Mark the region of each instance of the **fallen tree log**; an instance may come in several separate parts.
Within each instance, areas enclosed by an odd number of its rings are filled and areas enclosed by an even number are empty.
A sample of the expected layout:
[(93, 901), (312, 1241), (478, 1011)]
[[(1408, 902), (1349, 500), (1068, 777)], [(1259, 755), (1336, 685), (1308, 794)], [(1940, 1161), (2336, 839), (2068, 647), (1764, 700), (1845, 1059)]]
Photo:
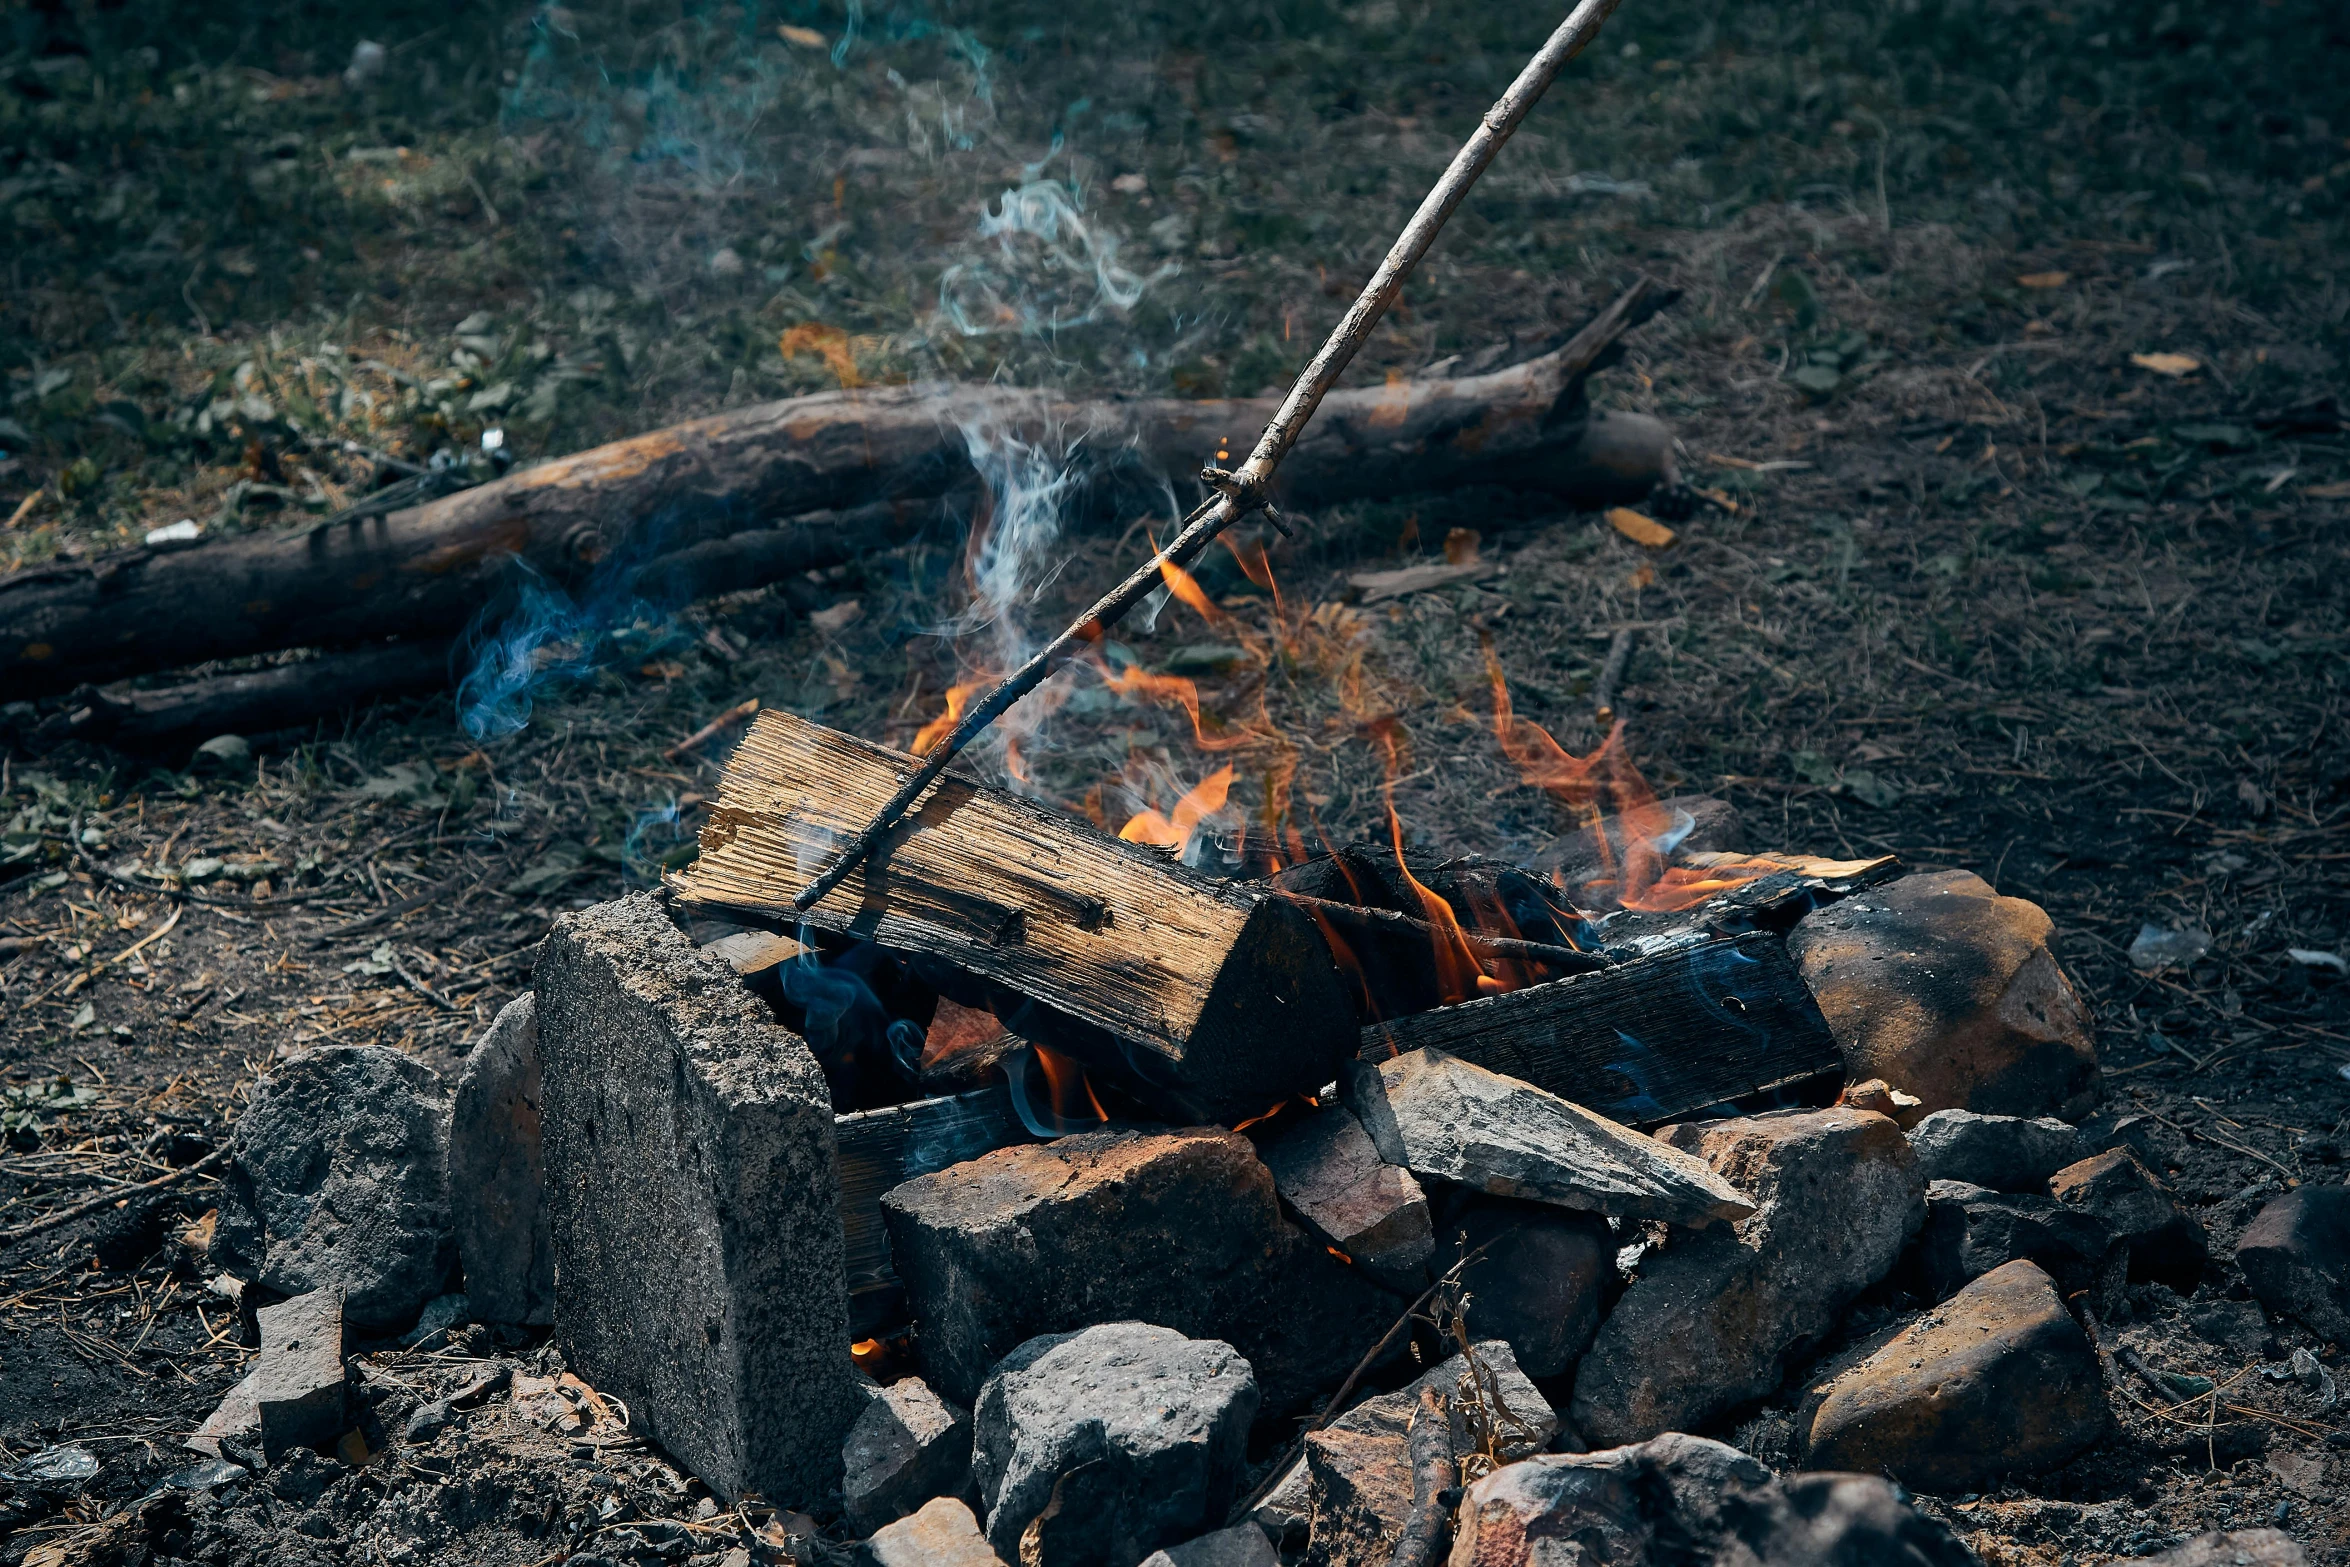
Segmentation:
[[(972, 444), (1004, 434), (1098, 453), (1095, 506), (1132, 517), (1164, 505), (1170, 479), (1189, 491), (1200, 465), (1271, 418), (1274, 400), (1078, 400), (1002, 387), (933, 384), (839, 391), (739, 409), (562, 458), (418, 506), (166, 551), (144, 548), (0, 577), (0, 671), (12, 693), (35, 696), (224, 657), (453, 635), (494, 598), (515, 560), (558, 582), (577, 583), (604, 569), (694, 592), (743, 587), (910, 539), (938, 518), (940, 497), (973, 481)], [(1554, 351), (1490, 374), (1333, 392), (1282, 468), (1280, 499), (1290, 507), (1488, 482), (1550, 492), (1589, 506), (1632, 500), (1675, 478), (1664, 427), (1639, 415), (1594, 415), (1582, 394), (1585, 378), (1620, 352), (1621, 337), (1669, 303), (1675, 293), (1643, 278)]]
[(670, 883), (687, 908), (814, 926), (948, 961), (1029, 1003), (997, 1014), (1019, 1036), (1074, 1056), (1154, 1112), (1180, 1124), (1240, 1121), (1327, 1083), (1355, 1042), (1355, 1021), (1333, 958), (1305, 912), (1278, 896), (1201, 876), (1155, 850), (1111, 837), (1082, 822), (950, 771), (865, 863), (802, 916), (790, 900), (840, 837), (859, 828), (917, 764), (915, 759), (773, 709), (759, 715), (728, 763), (694, 864)]
[(228, 733), (251, 735), (302, 725), (316, 717), (381, 698), (446, 686), (450, 675), (450, 648), (437, 641), (391, 643), (337, 651), (257, 670), (208, 675), (156, 685), (121, 684), (82, 692), (23, 736), (36, 751), (71, 738), (137, 751)]

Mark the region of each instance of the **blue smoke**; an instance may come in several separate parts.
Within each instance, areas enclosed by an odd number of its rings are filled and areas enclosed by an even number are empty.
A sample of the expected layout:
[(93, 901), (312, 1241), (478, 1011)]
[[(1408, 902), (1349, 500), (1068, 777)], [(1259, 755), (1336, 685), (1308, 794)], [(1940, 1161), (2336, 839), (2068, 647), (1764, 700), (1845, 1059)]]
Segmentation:
[(631, 587), (633, 555), (626, 567), (613, 560), (600, 567), (579, 600), (523, 562), (515, 562), (517, 597), (495, 632), (485, 632), (486, 611), (459, 645), (471, 664), (456, 688), (460, 727), (476, 741), (515, 733), (528, 726), (536, 699), (586, 680), (608, 665), (624, 659), (646, 659), (687, 644), (692, 639), (674, 623), (670, 610), (641, 597)]

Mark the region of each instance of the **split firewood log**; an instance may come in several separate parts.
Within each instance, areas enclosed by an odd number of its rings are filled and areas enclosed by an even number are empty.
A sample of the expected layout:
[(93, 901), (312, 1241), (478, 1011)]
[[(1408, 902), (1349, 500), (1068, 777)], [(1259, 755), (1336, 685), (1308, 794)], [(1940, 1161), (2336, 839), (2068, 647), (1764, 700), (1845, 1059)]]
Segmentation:
[[(939, 519), (941, 496), (973, 484), (973, 443), (1001, 434), (1106, 453), (1096, 499), (1128, 519), (1164, 505), (1169, 479), (1189, 490), (1199, 467), (1262, 427), (1275, 411), (1273, 399), (1084, 401), (1004, 387), (927, 384), (839, 391), (738, 409), (541, 464), (418, 506), (166, 551), (142, 548), (0, 577), (0, 676), (12, 693), (32, 697), (209, 660), (302, 647), (330, 648), (454, 635), (495, 595), (516, 560), (560, 583), (623, 569), (679, 598), (753, 586), (906, 541)], [(1549, 492), (1586, 507), (1632, 501), (1675, 481), (1669, 432), (1643, 415), (1593, 413), (1583, 397), (1584, 378), (1620, 351), (1621, 336), (1670, 303), (1675, 293), (1643, 278), (1556, 349), (1508, 369), (1454, 379), (1404, 381), (1332, 393), (1281, 470), (1281, 500), (1292, 507), (1487, 482)]]

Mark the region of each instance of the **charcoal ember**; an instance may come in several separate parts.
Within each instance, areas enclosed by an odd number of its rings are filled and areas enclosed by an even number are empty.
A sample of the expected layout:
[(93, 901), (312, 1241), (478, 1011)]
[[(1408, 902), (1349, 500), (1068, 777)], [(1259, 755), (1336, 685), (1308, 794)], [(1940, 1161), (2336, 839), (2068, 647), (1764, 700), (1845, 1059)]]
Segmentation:
[(1736, 1225), (1670, 1237), (1611, 1312), (1577, 1370), (1571, 1420), (1584, 1437), (1599, 1443), (1622, 1443), (1704, 1424), (1777, 1389), (1790, 1359), (1827, 1334), (1851, 1300), (1889, 1273), (1923, 1218), (1923, 1191), (1908, 1142), (1890, 1119), (1846, 1106), (1668, 1127), (1659, 1137), (1706, 1160), (1721, 1176), (1753, 1194), (1759, 1209)]
[(1403, 1294), (1417, 1294), (1427, 1283), (1427, 1269), (1436, 1247), (1427, 1200), (1411, 1172), (1385, 1162), (1356, 1117), (1340, 1105), (1283, 1118), (1257, 1146), (1280, 1194), (1314, 1230), (1380, 1283)]
[(1750, 1215), (1754, 1204), (1700, 1160), (1533, 1086), (1428, 1047), (1375, 1063), (1351, 1060), (1340, 1080), (1342, 1096), (1387, 1162), (1489, 1194), (1540, 1201), (1575, 1209), (1696, 1226)]
[(2132, 1279), (2161, 1281), (2187, 1293), (2193, 1290), (2208, 1258), (2207, 1242), (2201, 1225), (2182, 1209), (2159, 1180), (2126, 1149), (2111, 1149), (2059, 1170), (2049, 1181), (2050, 1194), (2060, 1203), (2101, 1219), (2129, 1254), (2129, 1272)]
[(970, 1507), (959, 1498), (941, 1497), (927, 1503), (911, 1515), (882, 1527), (863, 1543), (857, 1555), (861, 1567), (1004, 1567), (1004, 1561), (988, 1544)]
[(1908, 1130), (1911, 1143), (1918, 1155), (1920, 1171), (1927, 1181), (1952, 1180), (2003, 1192), (2045, 1193), (2048, 1178), (2085, 1155), (2080, 1132), (2068, 1123), (2049, 1117), (2032, 1118), (1985, 1115), (1949, 1108), (1926, 1115)]
[(1928, 1300), (1945, 1301), (1967, 1284), (2012, 1261), (2028, 1258), (2054, 1276), (2067, 1293), (2117, 1284), (2115, 1263), (2126, 1268), (2127, 1254), (2102, 1217), (2043, 1195), (1998, 1192), (1956, 1181), (1930, 1181), (1926, 1193), (1926, 1216), (1908, 1259), (1908, 1284)]
[[(1819, 1567), (1827, 1563), (1898, 1567), (1977, 1567), (1973, 1553), (1947, 1528), (1917, 1512), (1895, 1486), (1877, 1475), (1823, 1473), (1780, 1479), (1755, 1459), (1722, 1443), (1673, 1431), (1642, 1444), (1586, 1454), (1542, 1455), (1498, 1469), (1468, 1487), (1460, 1506), (1451, 1561), (1483, 1567), (1545, 1567), (1559, 1560), (1614, 1564), (1736, 1563), (1743, 1567)], [(1571, 1542), (1568, 1556), (1554, 1555), (1552, 1542)]]
[(2102, 1088), (2086, 1010), (2047, 946), (2054, 925), (2037, 904), (1999, 895), (1969, 871), (1908, 875), (1808, 914), (1789, 934), (1788, 944), (1845, 1058), (1848, 1080), (1878, 1079), (1921, 1100), (1925, 1112), (1955, 1108), (2000, 1115), (2078, 1120), (2094, 1107)]
[(851, 1526), (863, 1535), (913, 1513), (934, 1497), (962, 1495), (970, 1480), (972, 1437), (968, 1412), (944, 1401), (919, 1377), (904, 1377), (877, 1392), (852, 1426), (843, 1448), (845, 1513)]
[(553, 1256), (544, 1199), (540, 1069), (535, 995), (527, 993), (506, 1004), (467, 1056), (455, 1090), (447, 1156), (454, 1228), (472, 1317), (484, 1323), (543, 1326), (553, 1322)]
[(2350, 1344), (2350, 1187), (2305, 1185), (2268, 1203), (2240, 1237), (2234, 1254), (2254, 1293), (2272, 1312), (2292, 1318), (2334, 1344)]
[(1030, 1338), (1107, 1322), (1147, 1318), (1192, 1337), (1233, 1343), (1254, 1368), (1268, 1410), (1288, 1410), (1337, 1381), (1393, 1321), (1398, 1301), (1282, 1215), (1272, 1176), (1244, 1135), (1214, 1126), (1164, 1133), (1089, 1133), (992, 1152), (894, 1187), (881, 1199), (893, 1256), (920, 1328), (918, 1349), (925, 1376), (946, 1398), (975, 1397), (991, 1365)]
[[(1485, 1340), (1473, 1344), (1474, 1369), (1467, 1353), (1451, 1357), (1400, 1389), (1365, 1399), (1307, 1438), (1307, 1452), (1251, 1512), (1253, 1520), (1284, 1546), (1304, 1547), (1313, 1528), (1322, 1530), (1322, 1556), (1332, 1559), (1354, 1550), (1374, 1550), (1381, 1540), (1391, 1551), (1412, 1500), (1409, 1472), (1408, 1422), (1423, 1390), (1432, 1388), (1455, 1400), (1472, 1396), (1488, 1413), (1496, 1450), (1505, 1460), (1526, 1457), (1549, 1446), (1559, 1433), (1559, 1416), (1519, 1366), (1507, 1341)], [(1313, 1449), (1318, 1440), (1323, 1448), (1317, 1472)], [(1401, 1472), (1400, 1490), (1392, 1481)]]
[(1614, 1292), (1619, 1241), (1607, 1222), (1597, 1215), (1507, 1199), (1479, 1197), (1463, 1204), (1444, 1226), (1448, 1261), (1455, 1244), (1466, 1254), (1485, 1247), (1483, 1255), (1464, 1270), (1462, 1282), (1468, 1296), (1467, 1325), (1476, 1338), (1506, 1340), (1523, 1372), (1534, 1378), (1556, 1377), (1570, 1369), (1592, 1342)]
[(431, 1069), (387, 1046), (317, 1047), (286, 1060), (263, 1077), (237, 1124), (210, 1255), (220, 1266), (287, 1296), (321, 1289), (339, 1294), (347, 1324), (363, 1332), (391, 1332), (407, 1327), (426, 1303), (447, 1291), (457, 1262), (444, 1170), (449, 1101)]
[(2111, 1426), (2099, 1357), (2045, 1271), (2021, 1259), (1995, 1268), (1913, 1323), (1878, 1335), (1809, 1389), (1797, 1418), (1807, 1467), (1883, 1473), (1921, 1490), (1946, 1494), (1975, 1488), (2003, 1473), (2040, 1471), (2061, 1465), (2105, 1435)]
[(1004, 1558), (1045, 1566), (1128, 1563), (1220, 1524), (1234, 1498), (1259, 1397), (1251, 1368), (1230, 1345), (1139, 1322), (1118, 1322), (1032, 1339), (1008, 1355), (990, 1374), (975, 1406), (974, 1475), (987, 1506), (986, 1538)]

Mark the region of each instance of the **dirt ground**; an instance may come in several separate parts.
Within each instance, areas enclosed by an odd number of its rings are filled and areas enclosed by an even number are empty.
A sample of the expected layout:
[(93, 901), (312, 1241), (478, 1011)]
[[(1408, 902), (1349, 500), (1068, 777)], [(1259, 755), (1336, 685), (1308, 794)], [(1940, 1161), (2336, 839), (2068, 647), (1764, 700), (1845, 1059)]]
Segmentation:
[[(1408, 496), (1323, 511), (1273, 557), (1275, 593), (1213, 563), (1214, 624), (1179, 606), (1123, 639), (1133, 663), (1197, 679), (1205, 721), (1071, 677), (1018, 757), (1035, 791), (1115, 824), (1232, 766), (1230, 809), (1344, 837), (1387, 834), (1385, 781), (1413, 848), (1523, 856), (1571, 823), (1495, 744), (1492, 680), (1579, 755), (1611, 638), (1639, 628), (1616, 708), (1651, 784), (1734, 801), (1752, 844), (1970, 869), (2053, 916), (2058, 954), (2095, 1013), (2111, 1115), (2146, 1113), (2165, 1175), (2221, 1256), (2268, 1196), (2350, 1162), (2350, 737), (2343, 730), (2350, 437), (2341, 406), (2350, 39), (2334, 7), (2276, 2), (2225, 17), (2119, 4), (1728, 7), (1627, 7), (1506, 153), (1356, 375), (1494, 353), (1574, 323), (1638, 270), (1684, 289), (1593, 396), (1671, 421), (1700, 507), (1662, 550), (1523, 494)], [(498, 428), (525, 460), (731, 404), (841, 383), (938, 374), (1153, 393), (1254, 391), (1295, 371), (1449, 148), (1542, 31), (1539, 17), (1373, 2), (1053, 11), (658, 5), (304, 12), (20, 9), (0, 23), (0, 206), (17, 234), (0, 294), (0, 565), (73, 558), (187, 515), (218, 531), (301, 525), (370, 482), (345, 442), (420, 461)], [(969, 600), (956, 524), (916, 546), (776, 587), (610, 618), (512, 733), (473, 737), (448, 696), (369, 708), (222, 756), (11, 750), (0, 773), (0, 1195), (8, 1228), (202, 1160), (272, 1057), (322, 1041), (390, 1043), (446, 1071), (528, 973), (550, 918), (682, 864), (725, 749), (665, 750), (749, 696), (900, 746), (1006, 644), (955, 619)], [(410, 1443), (407, 1415), (495, 1358), (555, 1378), (552, 1351), (479, 1332), (365, 1355), (368, 1449), (223, 1492), (156, 1487), (249, 1352), (176, 1237), (216, 1189), (201, 1173), (0, 1251), (0, 1468), (59, 1443), (99, 1455), (87, 1485), (8, 1481), (0, 1559), (532, 1562), (830, 1550), (791, 1516), (722, 1513), (640, 1444), (535, 1380)], [(2175, 1410), (2125, 1378), (2115, 1438), (2070, 1466), (1939, 1507), (1995, 1567), (2107, 1562), (2209, 1527), (2279, 1524), (2325, 1563), (2350, 1563), (2350, 1416), (2263, 1370), (2313, 1340), (2260, 1318), (2224, 1261), (2191, 1297), (2141, 1285), (2110, 1338), (2216, 1390)], [(1115, 528), (1061, 539), (1016, 619), (1048, 627), (1149, 547)], [(1469, 529), (1488, 576), (1378, 604), (1350, 603), (1349, 574), (1436, 556)], [(2154, 972), (2127, 957), (2143, 926), (2207, 935), (2201, 955)], [(1788, 1461), (1785, 1397), (1735, 1423), (1764, 1458)], [(1916, 1305), (1888, 1296), (1855, 1315), (1855, 1335)], [(361, 32), (391, 46), (378, 70), (353, 62)]]

